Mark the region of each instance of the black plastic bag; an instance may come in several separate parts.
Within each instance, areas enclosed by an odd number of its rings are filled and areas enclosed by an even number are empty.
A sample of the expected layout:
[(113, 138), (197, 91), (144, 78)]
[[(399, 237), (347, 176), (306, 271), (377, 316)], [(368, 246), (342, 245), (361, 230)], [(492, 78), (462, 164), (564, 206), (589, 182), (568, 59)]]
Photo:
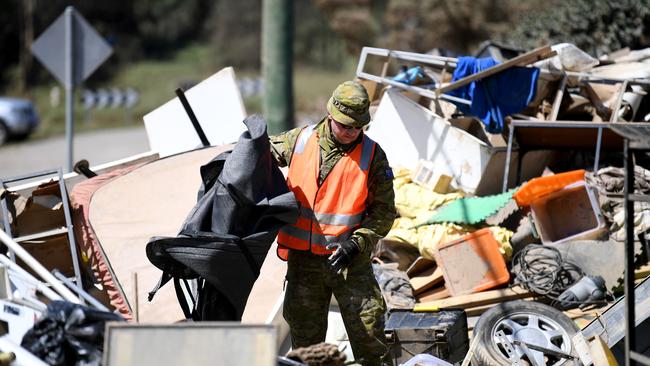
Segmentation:
[(105, 321), (125, 321), (119, 315), (90, 308), (69, 302), (63, 301), (53, 301), (47, 307), (46, 313), (24, 336), (21, 345), (35, 355), (50, 365), (71, 365), (82, 366), (101, 365), (103, 349)]

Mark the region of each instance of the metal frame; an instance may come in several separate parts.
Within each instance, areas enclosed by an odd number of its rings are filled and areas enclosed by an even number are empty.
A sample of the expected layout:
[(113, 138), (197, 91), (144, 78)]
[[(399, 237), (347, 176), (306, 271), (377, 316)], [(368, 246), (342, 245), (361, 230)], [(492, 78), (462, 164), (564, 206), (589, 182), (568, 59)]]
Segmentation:
[[(76, 283), (81, 287), (82, 285), (76, 242), (74, 236), (67, 191), (63, 177), (62, 168), (50, 170), (2, 179), (0, 177), (0, 188), (10, 190), (6, 184), (34, 178), (56, 175), (58, 179), (58, 183), (62, 201), (66, 225), (66, 231), (69, 243)], [(15, 241), (20, 241), (21, 238), (13, 238), (9, 221), (9, 213), (5, 195), (0, 201), (3, 216), (4, 230), (7, 235)], [(32, 235), (23, 238), (33, 239), (37, 237), (42, 237), (65, 232), (61, 230), (55, 230)], [(9, 247), (10, 258), (15, 262), (15, 255), (14, 250)]]
[[(357, 77), (389, 85), (413, 92), (425, 97), (435, 100), (440, 98), (459, 103), (468, 105), (472, 103), (467, 100), (445, 94), (438, 96), (435, 91), (398, 82), (386, 77), (385, 74), (388, 64), (392, 58), (401, 60), (410, 61), (426, 64), (445, 67), (445, 66), (456, 67), (456, 58), (441, 57), (402, 51), (395, 51), (386, 49), (369, 47), (364, 47), (362, 50), (356, 72)], [(369, 55), (372, 55), (386, 58), (381, 76), (374, 75), (364, 71), (366, 61)]]
[[(509, 135), (508, 139), (503, 181), (502, 192), (506, 192), (507, 190), (513, 142), (515, 138), (514, 134), (516, 127), (523, 128), (574, 128), (597, 129), (597, 135), (595, 151), (595, 159), (594, 170), (598, 170), (602, 140), (602, 132), (603, 128), (609, 128), (610, 123), (600, 123), (584, 121), (570, 121), (556, 122), (537, 120), (533, 120), (529, 121), (525, 120), (513, 120), (509, 125)], [(523, 154), (521, 154), (522, 150), (520, 145), (520, 162)]]
[(635, 142), (625, 137), (624, 148), (624, 160), (625, 178), (624, 182), (625, 214), (625, 229), (626, 233), (625, 252), (625, 260), (626, 264), (624, 277), (625, 295), (625, 315), (626, 329), (625, 338), (625, 362), (626, 366), (640, 364), (650, 366), (650, 358), (635, 351), (636, 345), (636, 328), (634, 278), (634, 201), (650, 202), (650, 196), (634, 194), (634, 183), (635, 179), (634, 172), (634, 151), (650, 151), (649, 140), (642, 143)]
[(634, 202), (650, 202), (650, 195), (634, 194), (634, 183), (635, 179), (634, 170), (634, 151), (645, 152), (650, 151), (650, 123), (631, 123), (621, 124), (615, 123), (610, 125), (610, 129), (625, 139), (623, 149), (625, 174), (624, 181), (625, 225), (626, 238), (625, 243), (625, 265), (624, 285), (625, 297), (624, 301), (625, 307), (625, 340), (624, 344), (625, 364), (627, 366), (640, 364), (650, 366), (650, 358), (636, 351), (636, 319), (634, 277)]
[[(528, 127), (545, 128), (584, 128), (597, 129), (594, 170), (598, 170), (604, 128), (609, 128), (624, 138), (623, 145), (625, 176), (625, 221), (626, 235), (625, 256), (626, 260), (625, 277), (625, 366), (640, 364), (650, 366), (650, 358), (635, 351), (636, 326), (635, 322), (634, 261), (634, 201), (650, 202), (650, 195), (634, 194), (634, 166), (633, 155), (634, 151), (650, 152), (650, 123), (617, 123), (617, 113), (622, 102), (623, 93), (628, 85), (639, 85), (650, 86), (650, 80), (646, 79), (607, 78), (585, 73), (541, 70), (542, 74), (560, 77), (560, 93), (564, 90), (568, 77), (577, 78), (579, 82), (591, 82), (609, 84), (621, 83), (621, 90), (612, 109), (612, 115), (608, 123), (599, 123), (587, 121), (556, 121), (561, 94), (557, 95), (553, 108), (553, 121), (529, 120), (515, 120), (510, 123), (509, 135), (503, 182), (503, 193), (507, 190), (510, 163), (515, 129)], [(452, 97), (444, 94), (438, 96), (434, 91), (397, 82), (385, 77), (387, 66), (392, 58), (442, 67), (455, 67), (457, 59), (377, 48), (363, 47), (356, 73), (357, 77), (397, 87), (434, 100), (440, 98), (469, 105), (467, 100)], [(363, 70), (369, 54), (386, 58), (381, 76), (372, 75)], [(635, 129), (643, 129), (647, 134), (635, 134)], [(469, 360), (467, 356), (463, 364)]]
[[(455, 68), (457, 64), (457, 58), (430, 55), (418, 53), (371, 47), (363, 47), (356, 70), (356, 76), (366, 79), (378, 81), (375, 75), (363, 71), (369, 55), (386, 58), (386, 63), (392, 59), (396, 59), (415, 62), (440, 67), (448, 67)], [(631, 78), (627, 78), (604, 77), (583, 72), (559, 71), (554, 71), (541, 69), (541, 74), (553, 76), (560, 78), (569, 77), (576, 78), (581, 81), (585, 81), (608, 84), (613, 84), (625, 82), (629, 85), (641, 85), (650, 86), (650, 81), (646, 78), (639, 79)], [(404, 87), (409, 85), (393, 82), (398, 85), (389, 84), (409, 90), (410, 89)], [(426, 90), (426, 89), (416, 87), (417, 89)], [(385, 79), (385, 74), (381, 76)]]

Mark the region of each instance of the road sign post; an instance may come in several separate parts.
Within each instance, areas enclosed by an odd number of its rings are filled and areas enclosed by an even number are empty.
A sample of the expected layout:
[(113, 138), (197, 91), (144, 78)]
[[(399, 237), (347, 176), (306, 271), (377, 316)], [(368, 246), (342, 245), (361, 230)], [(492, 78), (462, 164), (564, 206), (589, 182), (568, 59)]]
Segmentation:
[[(91, 75), (112, 53), (112, 48), (72, 6), (68, 6), (62, 15), (53, 22), (38, 38), (32, 45), (32, 54), (64, 85), (66, 97), (65, 109), (66, 113), (67, 168), (68, 173), (73, 170), (73, 147), (74, 111), (73, 106), (74, 88)], [(59, 52), (63, 45), (64, 53)]]
[(73, 8), (69, 5), (64, 12), (65, 20), (65, 84), (64, 82), (66, 98), (65, 106), (66, 114), (66, 133), (67, 155), (67, 172), (72, 172), (73, 166), (73, 147), (74, 111), (73, 107), (74, 95), (74, 34)]

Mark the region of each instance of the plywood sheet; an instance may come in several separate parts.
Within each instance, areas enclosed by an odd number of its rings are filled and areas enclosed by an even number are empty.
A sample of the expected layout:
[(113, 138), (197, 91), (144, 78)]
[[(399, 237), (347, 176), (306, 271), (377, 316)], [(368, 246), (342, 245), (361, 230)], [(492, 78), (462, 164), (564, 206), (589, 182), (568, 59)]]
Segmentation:
[[(184, 318), (171, 283), (164, 287), (157, 293), (152, 303), (147, 302), (147, 295), (160, 278), (161, 271), (152, 265), (146, 257), (145, 248), (150, 236), (176, 236), (189, 211), (196, 203), (197, 193), (201, 183), (199, 168), (224, 151), (228, 150), (231, 146), (219, 146), (176, 155), (148, 163), (114, 180), (97, 190), (91, 199), (89, 212), (91, 224), (130, 305), (135, 308), (137, 299), (139, 319), (142, 322), (172, 322)], [(133, 281), (133, 273), (137, 273), (137, 295)]]

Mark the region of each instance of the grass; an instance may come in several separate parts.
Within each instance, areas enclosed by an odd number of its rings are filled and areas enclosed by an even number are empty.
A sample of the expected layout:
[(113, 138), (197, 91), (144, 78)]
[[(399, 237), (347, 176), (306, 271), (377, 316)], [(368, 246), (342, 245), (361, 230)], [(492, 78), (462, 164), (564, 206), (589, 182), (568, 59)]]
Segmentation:
[[(143, 116), (176, 96), (173, 91), (182, 84), (199, 82), (220, 70), (224, 66), (214, 64), (209, 46), (204, 44), (194, 44), (180, 50), (171, 58), (164, 60), (145, 60), (126, 65), (109, 81), (103, 83), (103, 87), (124, 89), (130, 86), (138, 91), (140, 97), (138, 102), (129, 112), (122, 108), (95, 109), (85, 112), (80, 102), (81, 87), (76, 90), (74, 108), (75, 132), (117, 127), (141, 126)], [(354, 77), (355, 60), (342, 61), (341, 70), (326, 70), (304, 65), (295, 65), (294, 70), (294, 100), (297, 120), (319, 118), (324, 112), (326, 102), (333, 89), (341, 82)], [(38, 86), (28, 91), (28, 95), (34, 102), (41, 118), (41, 125), (32, 138), (41, 138), (65, 133), (65, 92), (53, 79), (51, 84)], [(249, 114), (262, 112), (262, 98), (258, 96), (243, 99)], [(239, 70), (235, 67), (237, 77), (260, 77), (260, 70)], [(56, 107), (51, 104), (51, 90), (58, 86), (59, 90), (59, 103)]]

